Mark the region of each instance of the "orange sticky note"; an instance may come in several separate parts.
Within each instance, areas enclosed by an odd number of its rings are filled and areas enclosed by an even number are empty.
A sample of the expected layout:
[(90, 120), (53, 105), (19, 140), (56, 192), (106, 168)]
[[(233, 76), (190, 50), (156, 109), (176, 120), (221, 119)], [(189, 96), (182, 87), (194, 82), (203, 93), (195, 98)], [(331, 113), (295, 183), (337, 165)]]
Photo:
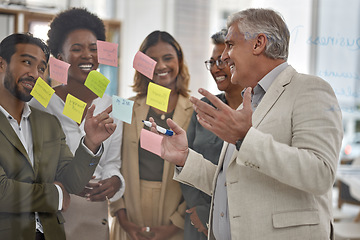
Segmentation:
[(88, 75), (86, 80), (84, 84), (86, 86), (91, 90), (98, 96), (99, 96), (101, 99), (107, 87), (110, 82), (106, 77), (99, 72), (95, 70), (92, 70)]
[(65, 105), (63, 110), (63, 114), (67, 116), (76, 122), (80, 124), (86, 105), (86, 103), (75, 97), (70, 94), (68, 94), (66, 98), (66, 100)]
[(155, 154), (159, 156), (161, 156), (161, 144), (163, 137), (163, 136), (144, 129), (141, 130), (140, 139), (140, 147)]
[(114, 43), (107, 42), (98, 40), (97, 42), (98, 62), (102, 64), (108, 65), (116, 67), (118, 66), (118, 44)]
[(54, 93), (55, 92), (53, 88), (52, 88), (40, 77), (39, 77), (36, 82), (30, 94), (46, 108), (51, 98)]
[(57, 59), (53, 57), (52, 56), (49, 60), (49, 66), (50, 78), (51, 78), (61, 83), (66, 84), (67, 84), (68, 72), (68, 70), (70, 66), (70, 64), (63, 61)]
[(150, 79), (154, 78), (153, 77), (154, 70), (157, 63), (157, 62), (149, 57), (145, 54), (139, 51), (135, 55), (133, 63), (133, 68), (140, 72), (140, 73), (144, 75)]
[(150, 81), (148, 88), (146, 103), (146, 104), (156, 108), (162, 111), (167, 112), (168, 105), (171, 89), (169, 89), (151, 82)]

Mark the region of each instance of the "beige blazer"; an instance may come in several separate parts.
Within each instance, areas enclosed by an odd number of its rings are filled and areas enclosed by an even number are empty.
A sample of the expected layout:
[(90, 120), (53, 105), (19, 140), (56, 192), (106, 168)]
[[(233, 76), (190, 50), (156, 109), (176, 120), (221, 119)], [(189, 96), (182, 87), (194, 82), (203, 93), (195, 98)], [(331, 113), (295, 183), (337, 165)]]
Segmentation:
[(31, 107), (31, 113), (29, 117), (32, 132), (33, 144), (34, 166), (32, 166), (26, 151), (4, 114), (0, 113), (0, 234), (0, 239), (15, 240), (35, 240), (35, 212), (38, 212), (40, 220), (43, 226), (45, 239), (58, 240), (65, 240), (64, 224), (64, 219), (58, 210), (59, 199), (58, 192), (53, 181), (60, 181), (69, 193), (80, 193), (91, 177), (96, 167), (100, 157), (92, 157), (85, 148), (80, 146), (76, 152), (74, 158), (66, 144), (65, 135), (57, 118), (54, 116)]
[[(253, 126), (246, 135), (239, 151), (235, 150), (231, 158), (226, 174), (229, 214), (232, 240), (246, 239), (269, 240), (309, 239), (313, 240), (330, 239), (332, 223), (332, 186), (334, 182), (342, 136), (341, 112), (336, 98), (332, 89), (328, 83), (317, 77), (299, 74), (289, 65), (274, 81), (253, 114)], [(203, 159), (201, 155), (191, 151), (184, 167), (180, 174), (175, 173), (176, 180), (196, 187), (210, 194), (214, 193), (217, 178), (220, 168)], [(224, 157), (228, 143), (224, 143), (218, 166), (223, 165)], [(209, 239), (214, 239), (210, 225)], [(209, 222), (212, 223), (212, 208)]]
[[(140, 184), (139, 169), (138, 146), (140, 137), (140, 133), (143, 126), (142, 120), (146, 119), (149, 110), (149, 106), (145, 104), (146, 97), (140, 98), (132, 98), (134, 102), (132, 120), (131, 124), (124, 123), (122, 151), (122, 163), (121, 172), (124, 177), (126, 184), (126, 189), (123, 198), (110, 204), (110, 209), (112, 216), (118, 210), (122, 208), (126, 208), (129, 220), (139, 225), (144, 226), (144, 222), (140, 206)], [(179, 228), (183, 228), (186, 205), (183, 199), (180, 184), (172, 179), (174, 171), (174, 165), (164, 160), (164, 165), (161, 192), (159, 215), (159, 220), (158, 225), (165, 225), (171, 222)], [(180, 95), (173, 116), (173, 120), (183, 128), (187, 130), (193, 111), (192, 105), (188, 98)], [(120, 228), (118, 220), (114, 218), (112, 229)], [(120, 239), (120, 236), (114, 236), (114, 232), (111, 232), (111, 239)]]

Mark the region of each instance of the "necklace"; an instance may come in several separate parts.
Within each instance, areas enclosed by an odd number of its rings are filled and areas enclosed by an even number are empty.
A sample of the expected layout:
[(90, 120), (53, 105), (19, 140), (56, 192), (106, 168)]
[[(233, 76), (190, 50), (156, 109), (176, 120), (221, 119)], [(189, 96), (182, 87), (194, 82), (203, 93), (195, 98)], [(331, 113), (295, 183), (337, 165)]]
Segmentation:
[(165, 114), (161, 114), (161, 118), (160, 116), (161, 120), (163, 120), (165, 119)]

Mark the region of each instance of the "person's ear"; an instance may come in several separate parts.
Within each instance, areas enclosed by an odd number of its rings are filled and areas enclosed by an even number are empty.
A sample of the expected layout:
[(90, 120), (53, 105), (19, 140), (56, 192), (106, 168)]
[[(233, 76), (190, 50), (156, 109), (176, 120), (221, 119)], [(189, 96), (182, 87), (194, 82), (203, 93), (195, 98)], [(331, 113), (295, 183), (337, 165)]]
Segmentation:
[(255, 39), (253, 49), (254, 54), (258, 55), (262, 53), (264, 50), (265, 52), (266, 44), (268, 40), (266, 36), (267, 35), (260, 33), (262, 34), (258, 34), (258, 35)]
[(7, 63), (5, 59), (1, 57), (0, 58), (0, 72), (5, 72), (6, 71)]

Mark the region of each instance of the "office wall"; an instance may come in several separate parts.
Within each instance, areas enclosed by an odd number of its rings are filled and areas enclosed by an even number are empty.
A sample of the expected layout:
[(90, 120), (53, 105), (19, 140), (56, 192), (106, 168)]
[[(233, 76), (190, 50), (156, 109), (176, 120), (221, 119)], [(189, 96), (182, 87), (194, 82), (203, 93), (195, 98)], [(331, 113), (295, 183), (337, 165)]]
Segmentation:
[(0, 24), (1, 28), (0, 33), (0, 39), (2, 39), (6, 37), (8, 35), (13, 33), (15, 26), (15, 18), (13, 15), (5, 14), (0, 14)]
[(122, 6), (124, 9), (122, 19), (121, 40), (120, 51), (121, 53), (120, 66), (119, 96), (126, 98), (135, 95), (130, 87), (133, 83), (134, 70), (132, 66), (133, 59), (143, 40), (148, 34), (155, 30), (165, 30), (172, 32), (166, 24), (168, 20), (165, 13), (168, 6), (167, 0), (138, 0), (134, 1), (126, 1)]
[(120, 12), (122, 25), (120, 74), (119, 95), (123, 97), (130, 97), (134, 94), (131, 88), (133, 81), (134, 71), (132, 67), (133, 58), (138, 50), (141, 43), (148, 34), (155, 30), (167, 31), (174, 36), (183, 49), (186, 61), (189, 67), (191, 76), (190, 88), (192, 92), (196, 94), (198, 87), (207, 87), (209, 75), (204, 66), (204, 61), (209, 57), (209, 17), (210, 5), (206, 3), (211, 1), (197, 0), (188, 1), (178, 0), (137, 0), (135, 1), (126, 1), (121, 4), (124, 9)]

